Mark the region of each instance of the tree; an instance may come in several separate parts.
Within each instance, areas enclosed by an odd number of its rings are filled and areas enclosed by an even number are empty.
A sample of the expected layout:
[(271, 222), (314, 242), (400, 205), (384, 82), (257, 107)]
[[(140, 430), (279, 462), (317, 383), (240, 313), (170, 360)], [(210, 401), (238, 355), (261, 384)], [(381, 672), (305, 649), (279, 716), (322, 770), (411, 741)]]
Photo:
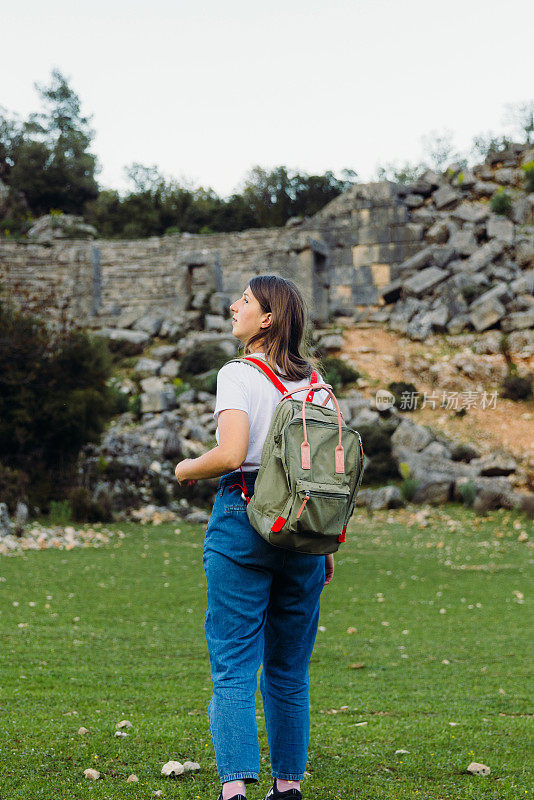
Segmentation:
[(455, 150), (452, 142), (453, 132), (449, 130), (440, 133), (435, 130), (422, 136), (421, 140), (426, 159), (416, 163), (405, 162), (404, 164), (396, 164), (392, 162), (377, 167), (376, 176), (378, 180), (389, 180), (406, 185), (416, 181), (426, 170), (431, 169), (442, 173), (447, 164), (454, 162), (458, 163), (464, 170), (467, 166), (467, 158)]
[(506, 104), (505, 123), (511, 125), (515, 132), (520, 136), (524, 138), (524, 142), (528, 144), (532, 143), (534, 136), (534, 101), (527, 101), (527, 102), (515, 104)]
[(395, 164), (394, 162), (389, 162), (384, 165), (377, 166), (375, 174), (378, 181), (388, 180), (405, 185), (409, 184), (417, 180), (429, 166), (425, 163), (411, 164), (405, 161), (404, 165)]
[(107, 421), (115, 411), (115, 400), (107, 382), (111, 374), (111, 358), (106, 344), (78, 330), (60, 329), (53, 334), (40, 319), (22, 313), (3, 300), (0, 304), (0, 464), (29, 478), (27, 493), (31, 502), (44, 508), (49, 500), (60, 496), (62, 487), (73, 482), (75, 462), (83, 443), (98, 440)]
[(463, 156), (455, 150), (452, 140), (453, 134), (452, 130), (447, 130), (440, 134), (438, 131), (434, 130), (420, 138), (423, 144), (424, 151), (428, 156), (430, 160), (430, 165), (432, 169), (442, 172), (447, 165), (453, 162), (459, 162), (463, 168), (467, 167), (467, 162)]
[(485, 159), (490, 152), (500, 152), (507, 149), (513, 141), (505, 135), (498, 135), (490, 131), (486, 133), (479, 134), (473, 137), (470, 156), (476, 163)]
[[(14, 191), (23, 193), (30, 208), (34, 215), (47, 213), (52, 209), (59, 209), (67, 213), (82, 214), (85, 203), (98, 197), (98, 186), (95, 179), (96, 159), (88, 150), (95, 132), (89, 126), (89, 119), (81, 115), (80, 100), (60, 71), (54, 69), (48, 86), (34, 84), (44, 107), (43, 112), (30, 115), (29, 119), (18, 130), (12, 125), (5, 128), (4, 139), (10, 143), (8, 156), (4, 160), (4, 171), (8, 167), (7, 182)], [(0, 169), (3, 167), (0, 151)]]
[(14, 164), (15, 154), (20, 143), (22, 135), (22, 124), (17, 117), (9, 116), (7, 111), (4, 107), (0, 106), (0, 179), (4, 182), (8, 183), (11, 170)]
[(283, 226), (291, 216), (310, 216), (351, 186), (356, 181), (356, 173), (351, 170), (343, 170), (343, 179), (337, 179), (330, 170), (322, 175), (310, 175), (289, 170), (284, 166), (277, 167), (270, 171), (258, 165), (250, 170), (245, 179), (242, 191), (243, 200), (250, 210), (256, 221), (256, 226), (261, 227)]

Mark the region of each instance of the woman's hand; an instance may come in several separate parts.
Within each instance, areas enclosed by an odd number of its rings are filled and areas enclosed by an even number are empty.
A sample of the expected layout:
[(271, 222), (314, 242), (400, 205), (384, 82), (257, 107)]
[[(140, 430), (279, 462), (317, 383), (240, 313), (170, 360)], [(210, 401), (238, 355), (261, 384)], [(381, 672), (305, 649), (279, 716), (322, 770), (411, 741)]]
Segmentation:
[(188, 464), (193, 459), (185, 459), (178, 463), (175, 469), (175, 475), (178, 482), (181, 486), (186, 480), (188, 486), (196, 484), (196, 480), (188, 479), (188, 475), (187, 468)]
[(334, 573), (334, 559), (333, 554), (326, 554), (325, 557), (325, 581), (324, 586), (330, 583), (333, 577)]

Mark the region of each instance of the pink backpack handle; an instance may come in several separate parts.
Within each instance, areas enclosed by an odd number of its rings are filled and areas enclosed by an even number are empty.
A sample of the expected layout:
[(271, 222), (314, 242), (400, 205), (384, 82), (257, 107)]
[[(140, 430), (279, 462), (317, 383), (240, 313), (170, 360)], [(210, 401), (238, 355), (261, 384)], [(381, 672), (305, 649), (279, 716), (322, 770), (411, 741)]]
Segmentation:
[[(342, 445), (342, 417), (338, 402), (332, 390), (332, 386), (324, 383), (313, 383), (306, 387), (294, 390), (286, 394), (281, 400), (281, 402), (296, 392), (306, 389), (318, 390), (323, 389), (329, 393), (323, 405), (323, 407), (328, 400), (330, 396), (333, 400), (337, 412), (339, 437), (338, 444), (335, 449), (335, 473), (344, 473), (344, 449)], [(301, 464), (303, 469), (311, 469), (311, 450), (307, 435), (305, 412), (306, 406), (306, 397), (302, 406), (302, 413), (304, 440), (301, 446)]]

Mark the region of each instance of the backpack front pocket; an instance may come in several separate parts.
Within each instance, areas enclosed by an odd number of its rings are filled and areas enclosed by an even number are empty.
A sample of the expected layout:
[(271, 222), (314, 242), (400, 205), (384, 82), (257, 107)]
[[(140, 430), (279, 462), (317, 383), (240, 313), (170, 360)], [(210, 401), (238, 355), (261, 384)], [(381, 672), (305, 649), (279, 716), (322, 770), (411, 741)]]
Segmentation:
[(314, 483), (304, 479), (297, 479), (295, 487), (296, 493), (285, 529), (289, 532), (302, 532), (326, 535), (337, 535), (341, 532), (347, 508), (350, 491), (349, 486), (336, 484)]

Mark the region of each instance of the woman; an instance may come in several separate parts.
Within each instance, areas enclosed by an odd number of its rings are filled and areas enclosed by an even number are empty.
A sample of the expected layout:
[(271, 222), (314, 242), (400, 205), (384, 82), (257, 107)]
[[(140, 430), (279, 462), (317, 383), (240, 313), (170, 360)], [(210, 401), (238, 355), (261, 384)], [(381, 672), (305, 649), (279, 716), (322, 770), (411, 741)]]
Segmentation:
[[(213, 694), (208, 707), (209, 722), (222, 788), (218, 800), (245, 800), (247, 783), (258, 782), (259, 750), (255, 711), (255, 696), (258, 669), (263, 662), (260, 681), (274, 782), (266, 797), (270, 800), (301, 799), (300, 784), (306, 765), (310, 726), (308, 684), (308, 666), (317, 631), (321, 590), (333, 577), (333, 555), (322, 557), (275, 548), (262, 538), (249, 523), (240, 483), (245, 482), (249, 495), (253, 494), (261, 453), (274, 410), (281, 398), (279, 391), (257, 369), (244, 363), (225, 364), (218, 373), (215, 413), (217, 447), (195, 459), (184, 459), (174, 470), (179, 482), (222, 476), (206, 532), (203, 559), (207, 580), (207, 606), (205, 629), (210, 659)], [(253, 278), (241, 297), (231, 305), (233, 335), (245, 345), (245, 353), (265, 358), (289, 391), (309, 384), (313, 365), (301, 355), (301, 343), (306, 323), (305, 308), (301, 294), (293, 282), (272, 275)], [(322, 403), (327, 393), (323, 389), (315, 394), (314, 402)]]

